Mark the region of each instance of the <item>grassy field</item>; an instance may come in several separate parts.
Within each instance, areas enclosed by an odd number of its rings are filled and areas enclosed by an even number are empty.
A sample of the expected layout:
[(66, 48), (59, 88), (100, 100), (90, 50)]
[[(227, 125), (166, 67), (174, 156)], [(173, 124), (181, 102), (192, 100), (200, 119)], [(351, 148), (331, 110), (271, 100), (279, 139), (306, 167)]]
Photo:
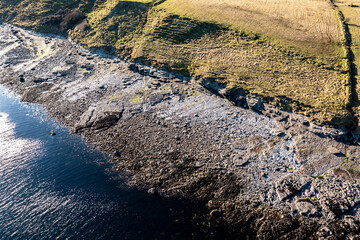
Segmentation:
[(344, 55), (341, 43), (341, 26), (335, 12), (326, 0), (256, 0), (252, 1), (218, 0), (179, 0), (155, 1), (145, 0), (139, 1), (101, 0), (43, 0), (35, 1), (25, 0), (11, 1), (0, 0), (0, 18), (10, 22), (39, 31), (56, 32), (58, 28), (56, 24), (43, 24), (42, 19), (54, 15), (59, 10), (67, 8), (78, 8), (84, 13), (87, 28), (69, 28), (67, 32), (76, 41), (90, 48), (103, 49), (111, 53), (123, 55), (132, 60), (148, 63), (161, 68), (192, 75), (200, 82), (217, 82), (223, 85), (223, 93), (228, 94), (238, 91), (260, 96), (265, 100), (286, 110), (301, 112), (321, 122), (329, 122), (339, 125), (345, 125), (350, 122), (348, 108), (350, 88), (344, 64)]
[[(352, 39), (351, 49), (353, 53), (354, 66), (355, 66), (357, 70), (360, 66), (360, 2), (351, 0), (342, 0), (337, 2), (337, 4), (344, 15), (350, 31)], [(354, 104), (357, 110), (356, 112), (359, 114), (360, 110), (359, 104), (360, 105), (359, 97), (356, 95), (354, 100), (356, 100)], [(360, 84), (358, 83), (359, 79), (355, 79), (356, 83), (355, 84), (356, 92), (360, 94)], [(357, 72), (355, 72), (355, 78), (359, 78)]]
[(200, 23), (196, 21), (182, 18), (160, 8), (151, 9), (141, 38), (132, 52), (132, 58), (137, 59), (151, 59), (155, 65), (164, 66), (174, 69), (182, 69), (187, 68), (191, 75), (201, 80), (217, 81), (226, 85), (226, 91), (230, 92), (234, 89), (241, 89), (249, 93), (262, 96), (271, 102), (288, 110), (292, 109), (325, 121), (342, 121), (340, 116), (346, 116), (346, 106), (349, 96), (349, 88), (347, 84), (347, 75), (340, 72), (342, 68), (340, 57), (323, 59), (319, 58), (311, 58), (264, 40), (252, 34), (248, 35), (238, 31), (223, 29), (216, 25)]
[(281, 43), (303, 49), (309, 53), (318, 55), (321, 54), (328, 54), (333, 51), (337, 52), (335, 43), (339, 42), (339, 25), (334, 12), (331, 8), (328, 0), (223, 0), (167, 0), (162, 5), (166, 10), (180, 15), (198, 19), (202, 21), (208, 21), (233, 26), (248, 32), (253, 32), (268, 36), (275, 40), (279, 40)]

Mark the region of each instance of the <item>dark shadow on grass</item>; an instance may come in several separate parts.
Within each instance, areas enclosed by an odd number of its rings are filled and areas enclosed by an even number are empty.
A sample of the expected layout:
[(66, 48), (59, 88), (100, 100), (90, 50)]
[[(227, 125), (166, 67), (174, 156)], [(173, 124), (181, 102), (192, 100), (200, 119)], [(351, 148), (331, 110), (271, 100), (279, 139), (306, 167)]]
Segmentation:
[(165, 2), (166, 1), (168, 0), (157, 0), (151, 4), (154, 6), (156, 6), (161, 4)]
[(348, 26), (355, 27), (360, 27), (359, 25), (353, 24), (348, 24)]
[(207, 34), (213, 34), (220, 30), (224, 28), (217, 24), (197, 21), (187, 18), (183, 18), (177, 15), (170, 15), (163, 20), (159, 27), (154, 30), (154, 34), (155, 38), (174, 44), (181, 44), (189, 42), (192, 40), (200, 39), (202, 37)]

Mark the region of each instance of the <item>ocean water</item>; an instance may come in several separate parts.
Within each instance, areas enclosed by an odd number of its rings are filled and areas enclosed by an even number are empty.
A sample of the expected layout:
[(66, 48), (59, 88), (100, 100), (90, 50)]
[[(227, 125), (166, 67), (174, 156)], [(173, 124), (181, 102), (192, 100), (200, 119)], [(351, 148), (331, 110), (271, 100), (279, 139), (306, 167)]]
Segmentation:
[[(69, 134), (69, 130), (52, 119), (48, 118), (40, 106), (23, 103), (4, 88), (0, 87), (0, 240), (15, 239), (202, 239), (217, 238), (213, 230), (209, 229), (205, 220), (200, 217), (202, 210), (192, 204), (182, 200), (169, 198), (165, 199), (158, 196), (150, 195), (145, 191), (127, 188), (124, 184), (124, 180), (111, 170), (111, 165), (106, 156), (87, 145), (81, 137)], [(57, 135), (51, 136), (50, 131), (54, 131)]]

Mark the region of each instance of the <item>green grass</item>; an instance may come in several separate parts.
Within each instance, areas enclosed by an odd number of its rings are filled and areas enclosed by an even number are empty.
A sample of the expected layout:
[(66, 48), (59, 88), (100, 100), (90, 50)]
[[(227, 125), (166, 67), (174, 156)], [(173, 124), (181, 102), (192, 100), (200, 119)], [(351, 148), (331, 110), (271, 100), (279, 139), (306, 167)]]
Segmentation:
[(187, 72), (199, 80), (217, 81), (226, 85), (226, 90), (242, 89), (249, 93), (256, 94), (285, 109), (295, 110), (314, 117), (322, 121), (332, 121), (337, 124), (346, 119), (346, 106), (349, 96), (349, 90), (347, 84), (347, 75), (342, 73), (341, 56), (322, 58), (308, 57), (300, 54), (295, 50), (284, 48), (258, 37), (256, 34), (247, 34), (243, 32), (227, 28), (220, 25), (202, 22), (177, 16), (161, 8), (154, 8), (149, 11), (147, 22), (143, 29), (141, 37), (137, 39), (135, 46), (132, 51), (132, 59), (150, 61), (153, 65), (173, 70)]
[[(232, 93), (239, 91), (260, 96), (266, 101), (286, 110), (299, 112), (319, 121), (340, 125), (345, 125), (350, 123), (349, 113), (346, 107), (349, 101), (349, 88), (347, 75), (344, 71), (343, 56), (340, 45), (336, 43), (336, 37), (331, 41), (321, 41), (323, 35), (318, 35), (314, 46), (321, 46), (322, 54), (309, 54), (303, 50), (296, 39), (287, 39), (290, 44), (286, 44), (278, 39), (274, 39), (270, 30), (269, 36), (261, 32), (243, 29), (235, 24), (225, 23), (188, 14), (180, 15), (169, 8), (170, 4), (176, 0), (168, 0), (158, 6), (159, 1), (79, 0), (72, 1), (66, 0), (55, 1), (51, 0), (32, 1), (28, 0), (10, 2), (0, 0), (0, 19), (25, 27), (41, 31), (56, 32), (56, 26), (48, 25), (44, 26), (40, 24), (40, 18), (56, 13), (59, 9), (70, 8), (80, 8), (84, 13), (90, 27), (86, 31), (80, 32), (69, 29), (68, 33), (74, 40), (90, 48), (103, 49), (110, 53), (123, 55), (134, 61), (149, 63), (157, 67), (194, 76), (199, 82), (206, 81), (213, 81), (223, 84), (225, 93)], [(328, 26), (334, 26), (331, 21)], [(292, 27), (287, 30), (291, 33)]]

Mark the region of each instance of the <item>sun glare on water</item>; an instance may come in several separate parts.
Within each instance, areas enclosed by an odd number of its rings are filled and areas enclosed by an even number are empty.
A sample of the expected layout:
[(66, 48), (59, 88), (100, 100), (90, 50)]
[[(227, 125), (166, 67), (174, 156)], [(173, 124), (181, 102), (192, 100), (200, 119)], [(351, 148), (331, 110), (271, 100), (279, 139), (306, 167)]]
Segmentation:
[(17, 165), (19, 167), (23, 164), (26, 159), (30, 159), (36, 155), (41, 154), (41, 142), (37, 141), (19, 138), (16, 138), (14, 129), (16, 125), (9, 120), (8, 114), (0, 112), (0, 168), (13, 169), (8, 167), (10, 165), (14, 165), (13, 167)]

